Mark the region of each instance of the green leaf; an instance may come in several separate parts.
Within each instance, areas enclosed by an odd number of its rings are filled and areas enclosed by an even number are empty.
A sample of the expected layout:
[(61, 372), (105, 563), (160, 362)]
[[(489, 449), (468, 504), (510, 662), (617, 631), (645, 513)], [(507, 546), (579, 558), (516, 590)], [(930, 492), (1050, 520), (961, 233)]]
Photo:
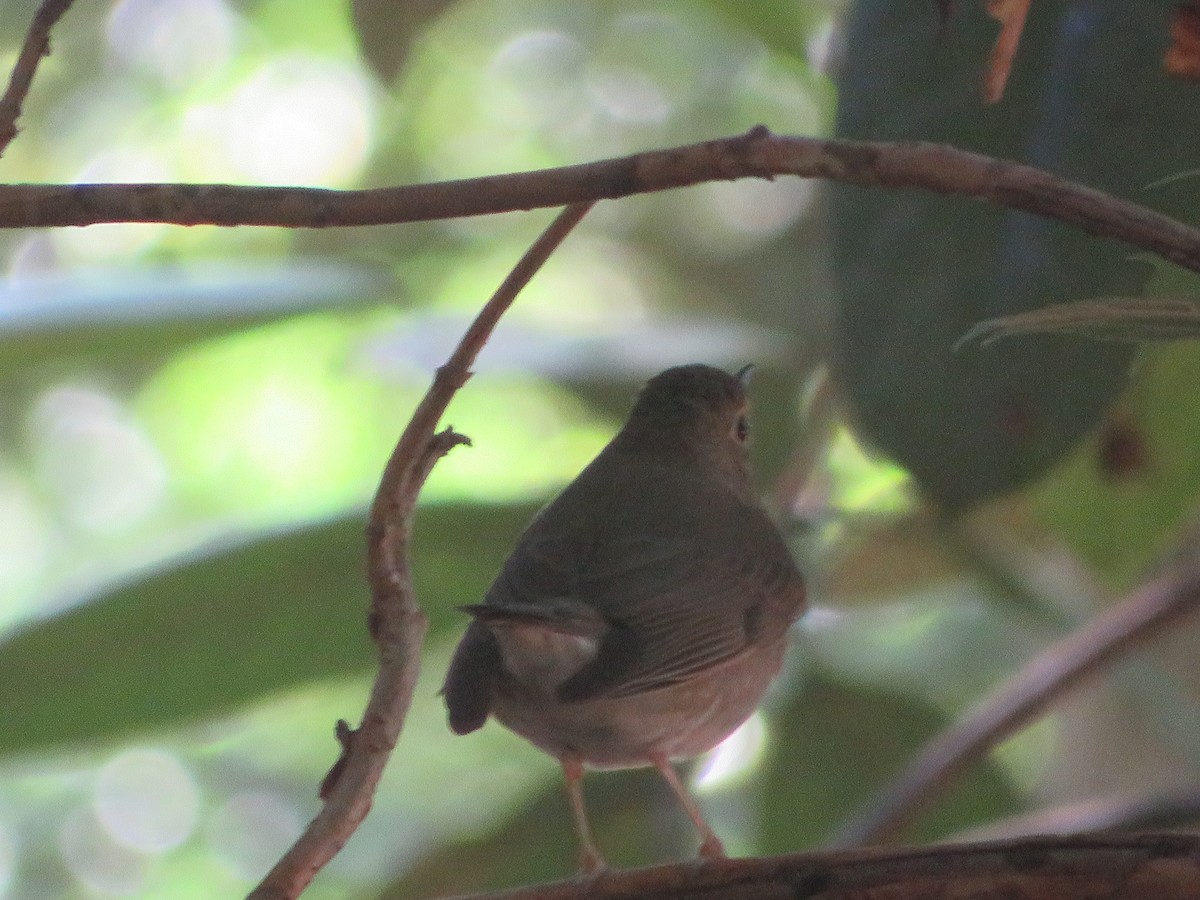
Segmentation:
[(1196, 385), (1200, 379), (1200, 349), (1190, 342), (1145, 351), (1133, 383), (1120, 400), (1111, 419), (1061, 465), (1035, 486), (1030, 495), (1036, 515), (1113, 585), (1126, 586), (1136, 582), (1164, 552), (1200, 494), (1200, 408), (1196, 403)]
[[(488, 891), (572, 878), (578, 868), (578, 849), (561, 775), (546, 781), (546, 787), (489, 831), (434, 848), (409, 871), (380, 894), (382, 898), (445, 896)], [(697, 841), (689, 819), (656, 771), (647, 769), (589, 773), (585, 779), (588, 817), (601, 852), (612, 866), (625, 868), (693, 858)]]
[[(924, 193), (835, 188), (832, 195), (834, 263), (841, 285), (837, 370), (856, 407), (853, 415), (870, 440), (910, 470), (937, 501), (956, 509), (1013, 489), (1044, 473), (1098, 423), (1125, 382), (1133, 348), (1046, 336), (1006, 344), (998, 352), (952, 352), (953, 343), (976, 322), (1061, 302), (1100, 296), (1140, 295), (1149, 270), (1120, 245), (1038, 217)], [(949, 20), (941, 37), (932, 6), (924, 14), (901, 0), (862, 0), (851, 7), (839, 90), (838, 135), (857, 138), (936, 141), (1037, 165), (1072, 179), (1182, 215), (1194, 211), (1194, 183), (1174, 183), (1147, 196), (1145, 186), (1162, 176), (1195, 166), (1195, 142), (1177, 126), (1200, 116), (1200, 93), (1164, 78), (1152, 62), (1161, 56), (1164, 16), (1152, 5), (1100, 0), (1083, 7), (1065, 0), (1038, 2), (1028, 20), (1005, 99), (993, 107), (981, 103), (979, 84), (996, 28), (983, 17), (961, 14)]]
[[(363, 518), (355, 517), (209, 547), (27, 629), (0, 646), (0, 685), (4, 685), (6, 714), (0, 722), (0, 754), (26, 754), (55, 747), (115, 739), (123, 735), (223, 714), (265, 696), (310, 682), (365, 673), (373, 667), (374, 649), (366, 631), (367, 589), (365, 584)], [(463, 624), (453, 606), (479, 599), (533, 508), (525, 507), (436, 506), (419, 509), (414, 532), (414, 575), (418, 594), (431, 621), (431, 634)]]
[[(920, 746), (947, 723), (945, 717), (915, 700), (892, 693), (834, 681), (819, 674), (802, 687), (775, 719), (779, 725), (764, 775), (763, 850), (768, 853), (790, 852), (819, 845), (854, 807), (894, 776)], [(952, 790), (919, 825), (919, 839), (941, 838), (959, 828), (1013, 812), (1019, 807), (1014, 791), (993, 763), (988, 762)]]

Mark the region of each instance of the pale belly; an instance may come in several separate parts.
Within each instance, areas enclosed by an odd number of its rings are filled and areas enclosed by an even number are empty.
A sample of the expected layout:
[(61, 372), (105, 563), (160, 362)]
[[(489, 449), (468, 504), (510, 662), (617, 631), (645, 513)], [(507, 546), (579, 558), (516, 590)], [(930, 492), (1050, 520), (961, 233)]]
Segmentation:
[(492, 712), (501, 723), (557, 759), (573, 753), (593, 768), (624, 768), (650, 765), (653, 757), (661, 755), (674, 760), (692, 758), (716, 746), (750, 716), (780, 669), (787, 641), (785, 635), (771, 643), (738, 655), (685, 682), (634, 696), (561, 703), (550, 693), (506, 677), (497, 684)]

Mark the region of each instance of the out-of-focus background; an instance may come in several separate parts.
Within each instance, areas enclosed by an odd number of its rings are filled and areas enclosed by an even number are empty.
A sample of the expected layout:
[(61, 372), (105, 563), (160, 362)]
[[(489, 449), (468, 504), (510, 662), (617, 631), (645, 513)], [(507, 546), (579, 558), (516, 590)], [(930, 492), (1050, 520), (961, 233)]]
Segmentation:
[[(704, 808), (734, 854), (763, 854), (817, 846), (925, 740), (1027, 659), (1143, 578), (1186, 528), (1200, 483), (1199, 356), (1188, 344), (1143, 350), (1044, 337), (950, 350), (977, 320), (1065, 299), (1194, 290), (1178, 272), (1127, 249), (975, 203), (784, 180), (725, 183), (601, 204), (518, 300), (447, 417), (474, 440), (435, 469), (416, 522), (415, 576), (431, 625), (413, 712), (368, 821), (307, 894), (313, 897), (409, 897), (527, 883), (572, 872), (576, 853), (555, 764), (494, 724), (464, 739), (448, 732), (436, 690), (465, 619), (453, 607), (478, 599), (528, 516), (604, 445), (642, 379), (677, 362), (755, 363), (757, 473), (811, 582), (815, 610), (798, 629), (788, 668), (760, 714), (690, 772)], [(251, 888), (317, 809), (316, 786), (336, 756), (333, 722), (360, 714), (373, 669), (363, 574), (363, 514), (392, 441), (465, 324), (552, 213), (537, 212), (455, 222), (323, 232), (132, 225), (0, 233), (0, 898), (232, 897)], [(1004, 103), (983, 108), (977, 82), (996, 28), (971, 1), (942, 24), (931, 2), (812, 0), (557, 3), (510, 0), (239, 0), (80, 0), (58, 28), (0, 172), (5, 182), (164, 181), (364, 187), (529, 170), (735, 134), (761, 122), (779, 133), (941, 140), (1034, 163), (1177, 213), (1194, 210), (1196, 88), (1169, 81), (1159, 67), (1172, 3), (1036, 2)], [(927, 840), (1059, 802), (1188, 790), (1200, 767), (1194, 628), (1183, 628), (1007, 743), (930, 809), (905, 836)], [(591, 776), (586, 784), (600, 843), (620, 866), (691, 855), (695, 838), (664, 788), (647, 772)], [(0, 8), (0, 69), (10, 69), (36, 3), (14, 0)]]

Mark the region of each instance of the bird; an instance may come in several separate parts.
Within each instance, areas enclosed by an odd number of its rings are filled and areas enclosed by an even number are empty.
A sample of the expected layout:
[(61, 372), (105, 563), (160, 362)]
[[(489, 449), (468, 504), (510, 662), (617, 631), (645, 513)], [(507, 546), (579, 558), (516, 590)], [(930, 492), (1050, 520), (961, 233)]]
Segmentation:
[(472, 618), (453, 654), (442, 690), (451, 730), (460, 736), (478, 730), (490, 716), (560, 762), (585, 874), (596, 874), (608, 868), (589, 827), (582, 791), (584, 769), (657, 768), (698, 830), (701, 858), (723, 858), (724, 848), (672, 766), (711, 750), (751, 716), (782, 666), (790, 627), (805, 609), (805, 584), (785, 540), (755, 494), (749, 464), (749, 366), (734, 375), (704, 364), (674, 366), (649, 379), (637, 395), (627, 420), (596, 458), (530, 522), (480, 603), (460, 607)]

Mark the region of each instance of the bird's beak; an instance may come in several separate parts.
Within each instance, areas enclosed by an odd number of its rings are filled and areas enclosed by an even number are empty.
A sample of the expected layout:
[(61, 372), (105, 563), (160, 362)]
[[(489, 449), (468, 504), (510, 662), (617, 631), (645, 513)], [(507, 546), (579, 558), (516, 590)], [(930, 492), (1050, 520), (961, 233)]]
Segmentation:
[(748, 364), (738, 371), (735, 376), (740, 382), (744, 389), (748, 388), (755, 368), (754, 364)]

